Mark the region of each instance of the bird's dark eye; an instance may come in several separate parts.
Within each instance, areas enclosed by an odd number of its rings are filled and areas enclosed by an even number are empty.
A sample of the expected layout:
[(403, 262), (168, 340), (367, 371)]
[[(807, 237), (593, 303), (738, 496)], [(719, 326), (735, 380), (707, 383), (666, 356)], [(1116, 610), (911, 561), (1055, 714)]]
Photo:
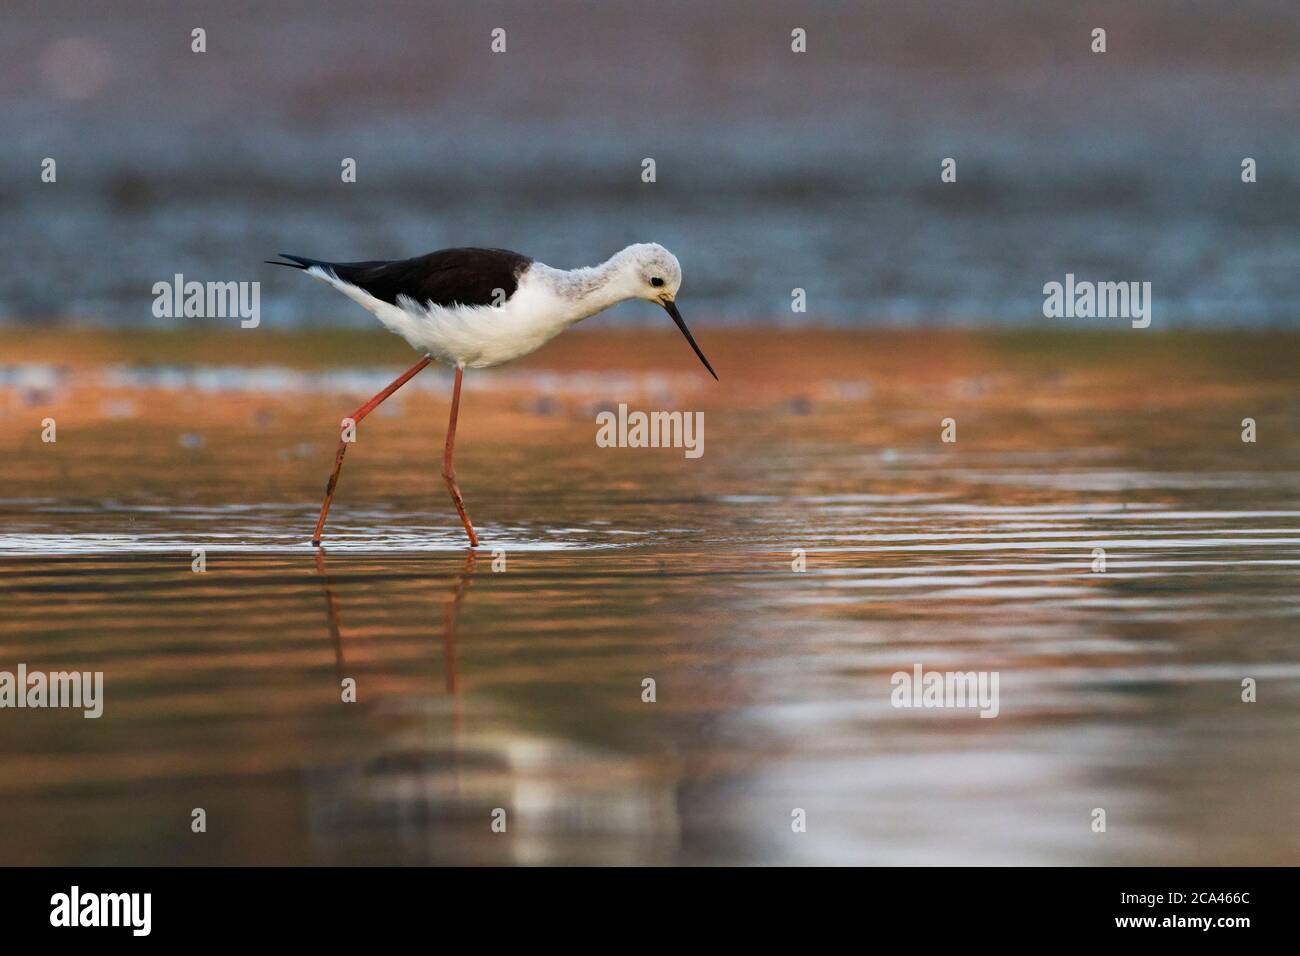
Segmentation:
[(664, 284), (664, 280), (659, 277), (654, 277), (650, 279), (650, 284), (655, 287), (662, 287)]

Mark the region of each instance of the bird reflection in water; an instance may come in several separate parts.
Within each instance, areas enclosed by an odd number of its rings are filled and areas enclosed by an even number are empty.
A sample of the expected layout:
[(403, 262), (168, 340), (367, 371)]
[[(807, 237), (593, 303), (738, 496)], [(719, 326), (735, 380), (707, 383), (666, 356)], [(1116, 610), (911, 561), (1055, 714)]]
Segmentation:
[[(459, 706), (457, 664), (456, 631), (460, 605), (473, 579), (478, 554), (472, 549), (468, 549), (461, 571), (455, 577), (451, 588), (443, 602), (443, 625), (442, 636), (446, 693), (453, 696), (454, 708), (453, 713), (456, 730), (461, 730), (462, 714)], [(340, 682), (344, 679), (344, 651), (340, 610), (334, 581), (328, 570), (324, 549), (315, 549), (315, 565), (325, 596), (330, 639), (334, 652), (336, 674)]]
[[(458, 650), (458, 625), (463, 603), (474, 579), (476, 556), (471, 550), (442, 598), (442, 634), (445, 698), (425, 693), (393, 693), (364, 696), (360, 723), (349, 722), (351, 756), (306, 770), (308, 824), (315, 857), (330, 863), (416, 863), (667, 862), (680, 837), (675, 772), (631, 755), (597, 749), (548, 733), (533, 713), (495, 695), (470, 692), (467, 732)], [(346, 642), (338, 587), (322, 551), (316, 551), (316, 569), (324, 594), (336, 674), (340, 682), (345, 676)], [(498, 816), (509, 823), (504, 831), (492, 827)]]

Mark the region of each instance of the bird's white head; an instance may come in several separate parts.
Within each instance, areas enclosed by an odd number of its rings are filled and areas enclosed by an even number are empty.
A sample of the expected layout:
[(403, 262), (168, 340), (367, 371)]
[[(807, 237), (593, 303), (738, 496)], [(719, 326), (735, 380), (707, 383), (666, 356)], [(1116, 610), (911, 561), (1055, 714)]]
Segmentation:
[(676, 257), (664, 247), (656, 243), (643, 243), (629, 246), (618, 255), (626, 290), (631, 296), (662, 304), (674, 300), (681, 284), (681, 267)]
[(610, 260), (614, 266), (619, 290), (625, 298), (639, 298), (659, 304), (667, 311), (698, 357), (715, 379), (717, 375), (690, 333), (675, 303), (682, 279), (680, 264), (675, 256), (661, 245), (654, 243), (630, 245)]

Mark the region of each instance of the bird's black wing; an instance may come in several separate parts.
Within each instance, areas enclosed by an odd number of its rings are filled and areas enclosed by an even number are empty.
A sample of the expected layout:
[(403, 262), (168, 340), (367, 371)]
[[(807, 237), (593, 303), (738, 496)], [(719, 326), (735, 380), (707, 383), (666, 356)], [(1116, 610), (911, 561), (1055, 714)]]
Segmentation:
[(530, 258), (508, 250), (480, 248), (452, 248), (405, 260), (335, 263), (284, 254), (279, 254), (304, 269), (317, 266), (330, 270), (343, 281), (357, 286), (378, 299), (397, 306), (398, 296), (407, 296), (422, 305), (431, 302), (439, 306), (466, 305), (497, 305), (511, 297), (516, 290), (520, 276), (533, 262)]

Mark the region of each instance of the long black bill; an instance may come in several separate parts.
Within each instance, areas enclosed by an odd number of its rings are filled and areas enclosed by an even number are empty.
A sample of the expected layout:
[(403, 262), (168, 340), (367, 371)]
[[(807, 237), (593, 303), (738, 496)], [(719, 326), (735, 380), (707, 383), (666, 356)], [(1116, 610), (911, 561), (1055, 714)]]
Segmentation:
[(718, 376), (697, 344), (673, 301), (663, 301), (663, 306), (681, 331), (696, 354), (713, 377), (718, 381)]

